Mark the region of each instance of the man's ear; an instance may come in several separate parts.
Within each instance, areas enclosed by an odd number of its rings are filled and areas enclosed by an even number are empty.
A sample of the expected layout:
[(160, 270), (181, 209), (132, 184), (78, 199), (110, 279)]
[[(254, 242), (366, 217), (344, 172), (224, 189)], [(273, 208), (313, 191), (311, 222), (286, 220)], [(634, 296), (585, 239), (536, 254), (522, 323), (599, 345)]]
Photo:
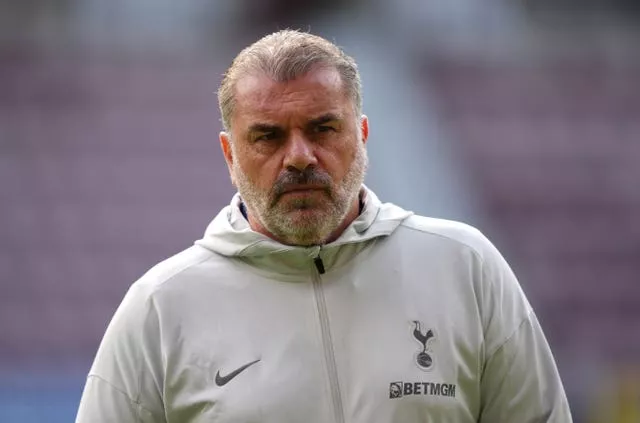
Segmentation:
[(369, 134), (369, 127), (368, 118), (367, 116), (363, 114), (360, 119), (360, 125), (361, 139), (364, 145), (367, 142)]
[(232, 184), (235, 186), (235, 181), (233, 173), (233, 161), (234, 159), (231, 144), (231, 136), (229, 133), (222, 131), (219, 135), (220, 144), (228, 169)]

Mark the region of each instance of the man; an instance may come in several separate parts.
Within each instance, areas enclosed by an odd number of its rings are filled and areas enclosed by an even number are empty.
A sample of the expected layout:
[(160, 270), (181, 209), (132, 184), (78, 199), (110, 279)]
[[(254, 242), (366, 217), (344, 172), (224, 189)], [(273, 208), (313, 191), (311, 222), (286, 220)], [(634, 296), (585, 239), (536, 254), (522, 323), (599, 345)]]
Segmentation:
[(392, 204), (383, 204), (363, 184), (367, 161), (368, 120), (361, 112), (360, 80), (355, 62), (334, 44), (310, 34), (287, 30), (268, 35), (240, 53), (225, 75), (218, 95), (225, 130), (219, 139), (237, 194), (208, 227), (204, 237), (190, 248), (153, 268), (130, 288), (108, 328), (91, 369), (78, 412), (77, 423), (128, 422), (392, 423), (431, 422), (571, 422), (569, 409), (553, 358), (534, 314), (509, 267), (491, 243), (474, 228), (458, 223), (416, 216)]

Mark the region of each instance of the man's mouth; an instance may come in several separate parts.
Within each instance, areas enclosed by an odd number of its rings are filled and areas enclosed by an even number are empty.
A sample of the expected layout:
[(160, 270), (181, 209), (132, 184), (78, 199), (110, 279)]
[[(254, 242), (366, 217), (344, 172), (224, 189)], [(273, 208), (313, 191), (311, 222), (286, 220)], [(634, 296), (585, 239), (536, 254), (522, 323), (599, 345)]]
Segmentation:
[(282, 194), (307, 194), (316, 191), (324, 191), (327, 189), (323, 186), (315, 185), (292, 185), (286, 187), (282, 190)]

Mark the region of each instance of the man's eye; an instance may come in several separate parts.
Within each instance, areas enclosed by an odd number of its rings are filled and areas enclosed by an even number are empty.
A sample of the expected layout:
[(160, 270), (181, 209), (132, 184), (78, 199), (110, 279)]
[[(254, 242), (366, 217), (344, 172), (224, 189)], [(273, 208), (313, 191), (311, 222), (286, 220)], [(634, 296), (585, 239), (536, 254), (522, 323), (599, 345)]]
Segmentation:
[(269, 141), (275, 139), (277, 134), (274, 132), (267, 132), (269, 133), (264, 133), (255, 137), (254, 140), (255, 141)]
[(335, 128), (331, 126), (323, 125), (319, 125), (315, 127), (315, 132), (322, 133), (322, 132), (326, 132), (335, 131)]

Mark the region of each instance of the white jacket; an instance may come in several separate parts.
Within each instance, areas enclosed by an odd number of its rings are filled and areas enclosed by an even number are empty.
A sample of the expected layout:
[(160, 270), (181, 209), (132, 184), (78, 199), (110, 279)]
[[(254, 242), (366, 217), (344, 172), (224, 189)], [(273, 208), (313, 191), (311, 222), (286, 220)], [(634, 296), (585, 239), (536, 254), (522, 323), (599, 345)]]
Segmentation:
[(417, 216), (391, 204), (383, 204), (367, 189), (364, 211), (335, 242), (316, 248), (288, 247), (252, 231), (239, 209), (238, 195), (210, 224), (203, 239), (190, 248), (154, 267), (130, 288), (107, 330), (87, 379), (76, 423), (205, 423), (363, 423), (474, 422), (495, 423), (572, 422), (567, 401), (554, 361), (540, 326), (517, 281), (501, 255), (481, 233), (465, 224)]

